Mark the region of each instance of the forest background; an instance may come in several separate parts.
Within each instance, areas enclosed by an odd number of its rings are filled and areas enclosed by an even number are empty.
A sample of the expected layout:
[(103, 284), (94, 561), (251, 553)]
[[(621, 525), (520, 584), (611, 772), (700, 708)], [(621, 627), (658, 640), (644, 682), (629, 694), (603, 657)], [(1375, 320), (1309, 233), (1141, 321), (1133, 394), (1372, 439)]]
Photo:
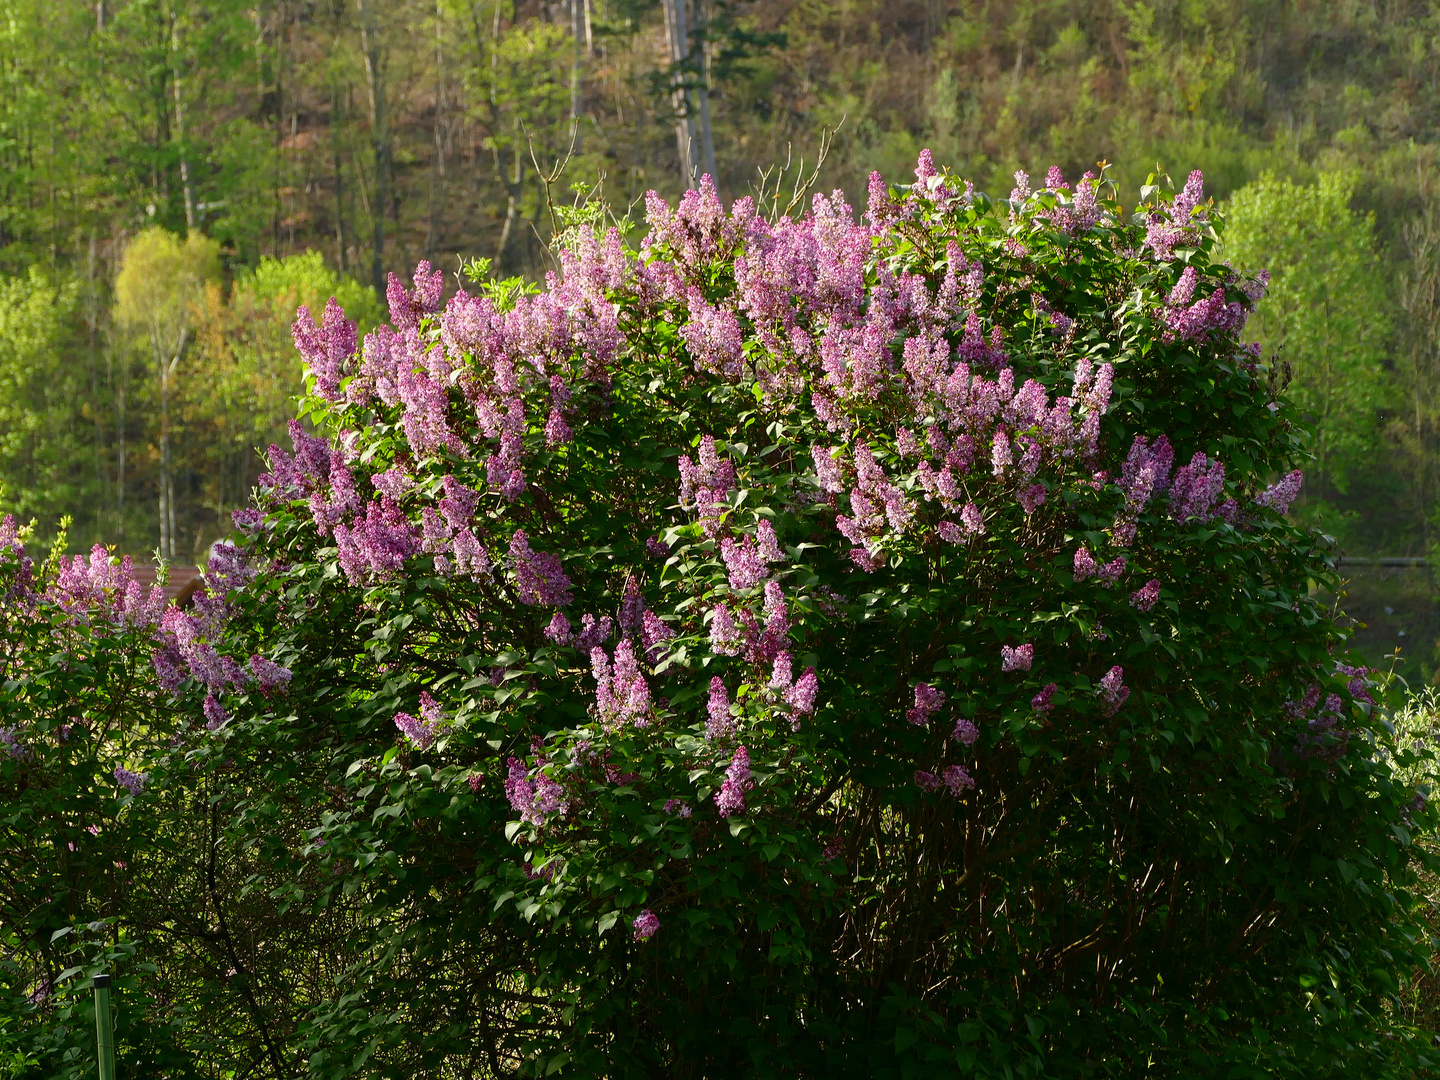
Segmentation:
[[(262, 468), (258, 449), (281, 437), (300, 378), (288, 330), (299, 302), (317, 312), (333, 293), (365, 330), (383, 317), (384, 277), (425, 259), (452, 274), (484, 258), (493, 274), (537, 279), (551, 268), (547, 245), (577, 193), (599, 190), (623, 221), (642, 224), (645, 190), (675, 196), (693, 170), (714, 168), (722, 196), (761, 195), (778, 211), (807, 179), (861, 203), (869, 170), (902, 177), (921, 149), (999, 198), (1016, 172), (1058, 165), (1072, 181), (1105, 158), (1129, 203), (1157, 162), (1178, 179), (1196, 167), (1228, 215), (1227, 254), (1241, 269), (1271, 268), (1271, 291), (1251, 326), (1292, 371), (1291, 389), (1315, 427), (1315, 456), (1296, 513), (1327, 530), (1350, 560), (1384, 554), (1440, 559), (1440, 4), (1423, 0), (273, 0), (0, 0), (0, 476), (6, 508), (37, 519), (42, 538), (71, 516), (68, 543), (201, 562)], [(1431, 678), (1440, 659), (1432, 573), (1354, 569), (1346, 609), (1368, 624), (1359, 642), (1374, 657), (1402, 644), (1417, 662), (1407, 676)], [(682, 165), (676, 124), (702, 134)]]

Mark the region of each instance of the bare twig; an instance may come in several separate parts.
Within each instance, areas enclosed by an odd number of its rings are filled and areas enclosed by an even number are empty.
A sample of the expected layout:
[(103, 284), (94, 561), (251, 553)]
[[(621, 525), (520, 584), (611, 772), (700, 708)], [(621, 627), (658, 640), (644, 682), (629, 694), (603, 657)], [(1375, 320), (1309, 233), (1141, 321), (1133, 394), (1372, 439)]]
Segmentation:
[(540, 165), (531, 136), (523, 121), (519, 121), (520, 127), (525, 136), (531, 160), (544, 189), (546, 204), (552, 227), (552, 237), (560, 232), (556, 216), (552, 194), (553, 185), (567, 169), (573, 156), (578, 140), (578, 120), (572, 119), (570, 126), (570, 143), (563, 158), (547, 173)]

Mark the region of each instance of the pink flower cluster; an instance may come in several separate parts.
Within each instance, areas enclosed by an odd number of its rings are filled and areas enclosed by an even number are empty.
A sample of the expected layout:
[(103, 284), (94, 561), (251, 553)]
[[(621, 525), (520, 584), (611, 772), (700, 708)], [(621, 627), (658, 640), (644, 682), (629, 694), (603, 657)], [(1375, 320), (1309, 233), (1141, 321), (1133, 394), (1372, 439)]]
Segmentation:
[(1208, 213), (1200, 207), (1203, 196), (1203, 175), (1199, 169), (1190, 173), (1184, 186), (1171, 203), (1154, 208), (1150, 214), (1144, 246), (1150, 249), (1157, 260), (1167, 262), (1173, 259), (1175, 248), (1198, 244), (1201, 227), (1208, 223)]
[(751, 774), (749, 753), (743, 745), (736, 749), (726, 773), (726, 777), (714, 799), (720, 817), (730, 817), (744, 812), (746, 807), (745, 796), (754, 786)]
[(157, 584), (146, 590), (135, 580), (131, 558), (113, 559), (101, 545), (95, 545), (88, 559), (77, 555), (67, 562), (62, 561), (55, 579), (47, 590), (47, 597), (77, 621), (86, 621), (98, 615), (126, 629), (145, 630), (156, 627), (167, 607), (163, 589)]
[(714, 537), (718, 532), (721, 516), (725, 510), (736, 480), (734, 467), (729, 461), (719, 458), (714, 438), (708, 435), (702, 437), (695, 462), (687, 455), (681, 457), (678, 462), (680, 477), (680, 502), (683, 507), (695, 509), (707, 536)]
[(522, 604), (561, 607), (569, 605), (573, 599), (570, 579), (564, 572), (559, 558), (550, 553), (532, 551), (524, 529), (517, 529), (512, 536), (509, 551), (516, 580), (518, 596)]
[(735, 727), (734, 719), (731, 714), (731, 704), (723, 681), (718, 677), (711, 677), (707, 705), (706, 739), (716, 740), (728, 738), (734, 733)]
[(914, 704), (906, 713), (906, 718), (910, 723), (920, 727), (928, 726), (930, 717), (940, 709), (946, 699), (946, 695), (925, 682), (919, 682), (914, 689)]
[(953, 764), (944, 769), (940, 776), (925, 770), (915, 770), (914, 779), (916, 785), (925, 791), (935, 791), (943, 787), (953, 796), (958, 797), (966, 790), (975, 788), (975, 782), (968, 770), (963, 765)]
[(1158, 600), (1160, 592), (1160, 582), (1156, 579), (1151, 579), (1140, 589), (1130, 594), (1130, 603), (1142, 612), (1149, 612)]
[(504, 786), (506, 796), (511, 806), (519, 815), (522, 822), (535, 826), (542, 826), (552, 814), (563, 816), (569, 812), (569, 802), (566, 798), (564, 788), (545, 771), (544, 765), (537, 766), (533, 773), (527, 771), (524, 761), (511, 756), (507, 763), (508, 773)]
[(326, 400), (337, 404), (341, 401), (340, 386), (342, 378), (352, 373), (357, 341), (356, 325), (345, 317), (343, 310), (332, 295), (327, 303), (323, 316), (323, 326), (317, 327), (307, 307), (303, 305), (299, 308), (292, 329), (293, 340), (310, 373), (315, 377), (315, 392)]
[(14, 760), (24, 762), (35, 760), (35, 753), (23, 740), (24, 727), (20, 725), (6, 727), (0, 727), (0, 747), (3, 747), (7, 755)]
[(1074, 235), (1084, 232), (1102, 220), (1103, 213), (1099, 203), (1099, 178), (1092, 172), (1086, 172), (1075, 188), (1073, 196), (1069, 194), (1069, 184), (1064, 181), (1063, 174), (1058, 166), (1052, 166), (1047, 173), (1045, 190), (1051, 197), (1054, 207), (1039, 211), (1036, 216), (1050, 221), (1060, 230)]
[(1266, 489), (1255, 499), (1257, 505), (1271, 509), (1282, 515), (1288, 512), (1290, 506), (1298, 496), (1303, 482), (1303, 474), (1301, 470), (1294, 470)]
[(1116, 664), (1098, 682), (1096, 693), (1101, 698), (1105, 715), (1113, 715), (1122, 707), (1130, 695), (1130, 689), (1123, 684), (1123, 668)]
[(423, 751), (429, 749), (450, 721), (450, 717), (444, 712), (436, 700), (427, 692), (422, 692), (419, 697), (421, 717), (417, 718), (405, 712), (397, 713), (394, 718), (395, 725), (416, 748)]
[(1001, 646), (1002, 666), (1002, 671), (1030, 671), (1033, 662), (1034, 646), (1027, 643), (1017, 647)]
[(1163, 340), (1193, 342), (1202, 340), (1213, 334), (1236, 334), (1243, 328), (1250, 312), (1248, 303), (1229, 301), (1223, 284), (1201, 299), (1194, 299), (1199, 279), (1197, 269), (1187, 266), (1167, 298), (1161, 317), (1167, 328)]
[(1170, 471), (1173, 463), (1174, 451), (1165, 435), (1158, 436), (1153, 443), (1144, 435), (1135, 437), (1122, 469), (1119, 482), (1125, 501), (1112, 526), (1112, 535), (1117, 547), (1128, 547), (1135, 539), (1140, 515), (1151, 498), (1164, 492), (1170, 484)]
[(1031, 706), (1034, 711), (1042, 716), (1046, 715), (1054, 708), (1053, 701), (1054, 696), (1058, 690), (1058, 685), (1052, 682), (1048, 684), (1031, 699)]
[[(752, 536), (745, 536), (739, 543), (727, 536), (721, 540), (720, 550), (727, 572), (730, 585), (733, 589), (744, 590), (759, 586), (766, 576), (765, 559)], [(773, 531), (770, 537), (773, 543)]]
[(660, 921), (653, 911), (645, 908), (633, 921), (633, 940), (638, 941), (647, 941), (658, 932)]
[(1123, 576), (1127, 566), (1127, 557), (1122, 554), (1107, 563), (1101, 564), (1087, 548), (1081, 547), (1076, 552), (1073, 558), (1073, 569), (1074, 579), (1077, 583), (1092, 577), (1107, 586), (1113, 586)]
[(1235, 504), (1232, 500), (1216, 505), (1224, 491), (1225, 471), (1223, 464), (1216, 460), (1211, 460), (1202, 452), (1197, 452), (1189, 464), (1177, 470), (1170, 484), (1170, 512), (1177, 522), (1185, 522), (1193, 520), (1206, 521), (1214, 517), (1233, 521)]
[(615, 728), (628, 723), (641, 729), (649, 724), (652, 703), (648, 684), (640, 670), (630, 639), (621, 639), (615, 648), (613, 660), (598, 646), (591, 651), (590, 658), (596, 685), (595, 696), (599, 718), (607, 727)]

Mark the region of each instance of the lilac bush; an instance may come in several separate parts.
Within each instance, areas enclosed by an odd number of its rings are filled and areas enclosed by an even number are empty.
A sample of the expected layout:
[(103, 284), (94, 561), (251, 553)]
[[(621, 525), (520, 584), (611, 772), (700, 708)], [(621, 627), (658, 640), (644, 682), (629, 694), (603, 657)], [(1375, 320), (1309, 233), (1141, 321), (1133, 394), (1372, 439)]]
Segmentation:
[(1194, 174), (1176, 195), (1153, 183), (1126, 216), (1104, 176), (1017, 178), (1008, 202), (994, 202), (936, 167), (927, 152), (903, 189), (873, 176), (860, 218), (839, 193), (815, 196), (804, 217), (768, 219), (746, 198), (726, 208), (707, 181), (672, 207), (652, 195), (640, 248), (589, 221), (572, 229), (543, 288), (506, 281), (452, 294), (429, 265), (390, 286), (391, 323), (357, 344), (338, 310), (295, 325), (311, 381), (291, 450), (272, 447), (255, 506), (237, 516), (245, 546), (194, 613), (167, 613), (157, 628), (157, 676), (195, 720), (189, 759), (200, 774), (257, 769), (227, 795), (234, 839), (304, 830), (295, 855), (258, 874), (272, 892), (354, 918), (341, 985), (314, 1001), (292, 1037), (315, 1075), (346, 1076), (365, 1068), (614, 1075), (744, 1075), (756, 1061), (799, 1076), (1186, 1074), (1248, 1069), (1274, 1075), (1401, 1075), (1426, 1053), (1389, 1007), (1395, 966), (1424, 961), (1406, 890), (1422, 854), (1411, 839), (1430, 819), (1392, 769), (1411, 750), (1393, 746), (1369, 674), (1344, 664), (1344, 635), (1311, 593), (1334, 574), (1325, 542), (1285, 521), (1304, 449), (1275, 371), (1240, 335), (1262, 287), (1211, 258), (1222, 223)]
[[(0, 828), (0, 943), (0, 1026), (6, 1030), (6, 1053), (29, 1061), (35, 1074), (72, 1080), (94, 1075), (94, 1026), (88, 976), (103, 969), (115, 975), (120, 1058), (145, 1075), (195, 1075), (196, 1062), (218, 1047), (205, 1030), (186, 1031), (192, 1006), (214, 996), (216, 986), (205, 978), (227, 951), (226, 935), (212, 933), (202, 913), (216, 903), (196, 881), (196, 867), (206, 865), (206, 814), (195, 812), (196, 787), (185, 758), (201, 739), (219, 738), (229, 717), (219, 697), (244, 710), (244, 688), (280, 694), (291, 672), (257, 654), (247, 666), (214, 646), (230, 616), (223, 595), (249, 578), (234, 548), (219, 550), (193, 609), (169, 607), (160, 585), (141, 586), (132, 563), (97, 546), (86, 556), (61, 557), (63, 534), (49, 558), (36, 563), (27, 529), (0, 515)], [(166, 961), (167, 975), (157, 987), (156, 961)]]

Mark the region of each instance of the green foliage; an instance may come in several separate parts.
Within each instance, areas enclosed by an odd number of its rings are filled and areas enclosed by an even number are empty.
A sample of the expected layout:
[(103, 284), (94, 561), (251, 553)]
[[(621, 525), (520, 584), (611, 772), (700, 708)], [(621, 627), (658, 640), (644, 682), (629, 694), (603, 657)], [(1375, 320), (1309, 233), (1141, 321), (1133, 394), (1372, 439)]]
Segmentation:
[(1317, 467), (1312, 482), (1320, 499), (1329, 491), (1345, 493), (1355, 475), (1364, 471), (1375, 454), (1384, 411), (1395, 403), (1396, 389), (1385, 362), (1393, 349), (1394, 289), (1377, 250), (1373, 216), (1350, 209), (1358, 179), (1353, 173), (1325, 173), (1310, 187), (1267, 176), (1236, 193), (1227, 204), (1226, 258), (1245, 273), (1272, 267), (1265, 299), (1258, 307), (1254, 325), (1257, 337), (1271, 355), (1294, 373), (1290, 393), (1316, 432), (1312, 445)]
[(238, 278), (233, 285), (233, 304), (237, 310), (248, 312), (269, 309), (265, 313), (271, 322), (282, 325), (292, 318), (298, 306), (304, 305), (318, 317), (331, 297), (335, 298), (364, 333), (376, 325), (383, 319), (383, 309), (371, 290), (353, 279), (328, 267), (320, 253), (313, 250), (281, 258), (262, 257), (255, 268)]
[(7, 505), (20, 515), (49, 517), (57, 506), (73, 502), (77, 497), (76, 465), (83, 465), (83, 431), (74, 431), (78, 401), (85, 387), (75, 358), (78, 287), (74, 282), (57, 281), (34, 267), (24, 277), (0, 279), (0, 481)]

